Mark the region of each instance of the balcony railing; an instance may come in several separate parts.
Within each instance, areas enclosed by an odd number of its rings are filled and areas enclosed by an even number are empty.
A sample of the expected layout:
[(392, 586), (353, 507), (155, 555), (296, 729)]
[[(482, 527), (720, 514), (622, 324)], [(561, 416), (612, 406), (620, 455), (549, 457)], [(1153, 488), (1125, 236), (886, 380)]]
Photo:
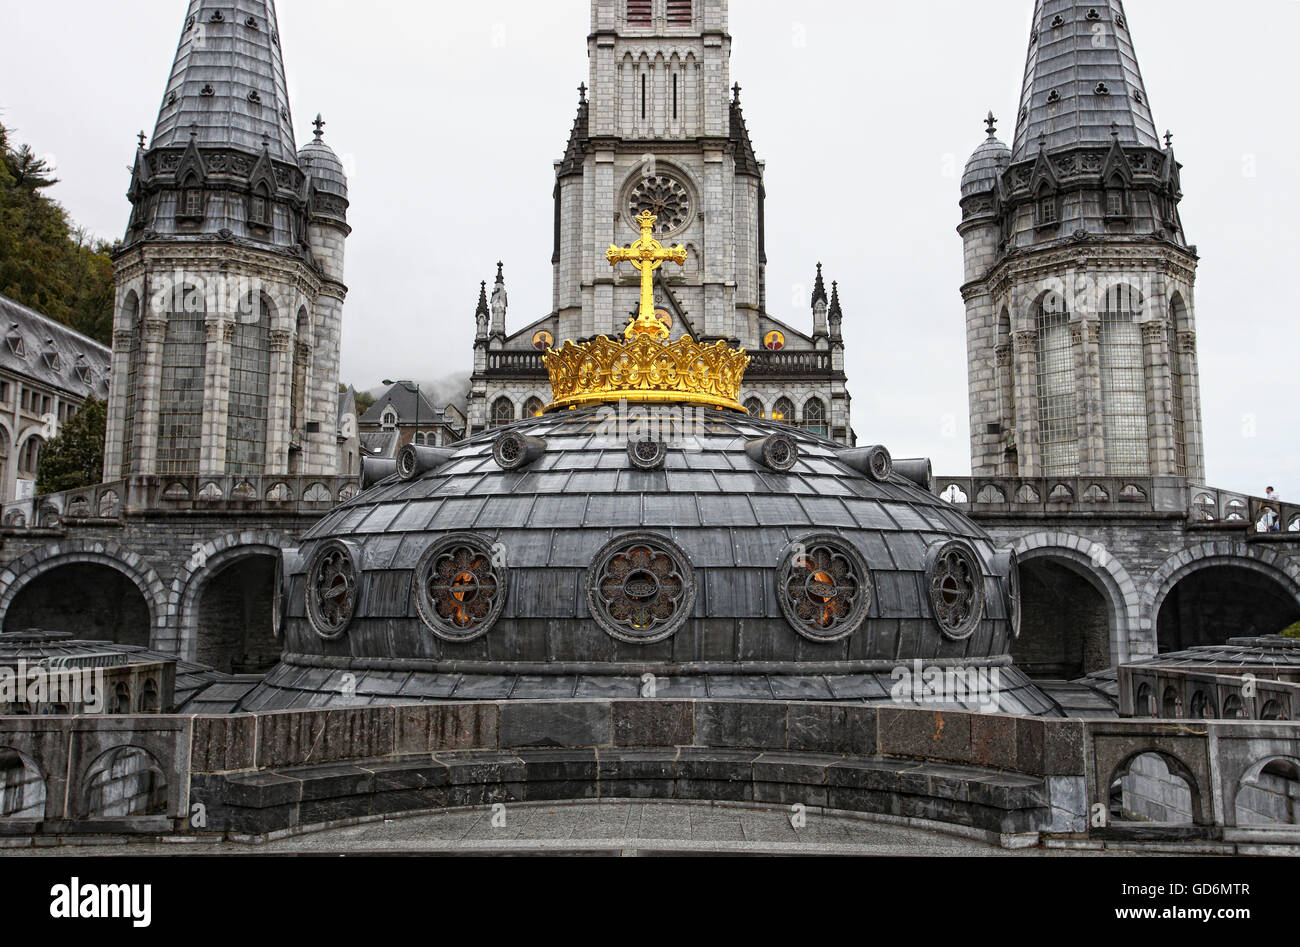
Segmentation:
[(355, 477), (285, 476), (240, 477), (227, 475), (211, 477), (142, 477), (4, 504), (0, 511), (0, 526), (10, 529), (54, 529), (69, 520), (116, 520), (128, 515), (191, 511), (239, 513), (253, 511), (276, 514), (302, 514), (323, 513), (358, 494), (360, 481)]

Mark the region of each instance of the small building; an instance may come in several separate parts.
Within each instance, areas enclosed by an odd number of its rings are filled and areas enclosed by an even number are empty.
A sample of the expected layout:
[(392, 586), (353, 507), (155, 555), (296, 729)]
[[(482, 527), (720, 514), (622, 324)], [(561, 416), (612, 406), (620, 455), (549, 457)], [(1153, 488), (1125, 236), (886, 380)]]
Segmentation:
[(361, 470), (360, 463), (361, 456), (357, 410), (356, 391), (350, 386), (339, 393), (338, 408), (338, 456), (337, 473), (341, 476), (358, 476)]
[(422, 446), (438, 447), (456, 443), (464, 438), (466, 431), (466, 415), (451, 403), (442, 408), (436, 408), (414, 382), (398, 381), (379, 397), (358, 423), (360, 439), (366, 456), (393, 458), (403, 445), (410, 443)]
[(108, 399), (111, 350), (57, 321), (0, 295), (0, 502), (34, 497), (41, 450), (89, 398)]

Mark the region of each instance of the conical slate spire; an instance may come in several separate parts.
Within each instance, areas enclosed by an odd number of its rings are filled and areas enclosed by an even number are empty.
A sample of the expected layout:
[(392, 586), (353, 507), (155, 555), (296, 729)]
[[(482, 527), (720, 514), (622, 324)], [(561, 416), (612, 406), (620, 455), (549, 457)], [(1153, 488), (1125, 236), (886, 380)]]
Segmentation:
[(1012, 160), (1019, 161), (1034, 157), (1041, 143), (1048, 152), (1069, 146), (1110, 145), (1112, 123), (1118, 128), (1121, 144), (1161, 147), (1121, 1), (1111, 0), (1036, 0), (1032, 31)]
[(155, 147), (185, 146), (192, 128), (197, 129), (198, 144), (204, 147), (232, 146), (256, 154), (266, 148), (274, 160), (294, 162), (296, 151), (274, 0), (191, 0), (151, 145)]
[(817, 274), (813, 291), (811, 305), (815, 307), (820, 302), (825, 303), (828, 299), (823, 274), (823, 264), (817, 263)]
[(838, 282), (834, 282), (832, 288), (832, 296), (828, 312), (831, 317), (841, 317), (843, 316), (838, 289)]
[(486, 286), (486, 281), (482, 281), (476, 314), (485, 316), (490, 315)]

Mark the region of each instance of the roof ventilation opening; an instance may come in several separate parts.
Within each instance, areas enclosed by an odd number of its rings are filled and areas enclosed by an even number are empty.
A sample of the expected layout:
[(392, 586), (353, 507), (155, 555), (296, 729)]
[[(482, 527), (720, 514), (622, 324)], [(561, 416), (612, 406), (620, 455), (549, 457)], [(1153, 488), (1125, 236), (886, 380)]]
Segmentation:
[(367, 457), (362, 459), (361, 489), (365, 491), (396, 475), (398, 463), (396, 460)]
[(1049, 104), (1054, 104), (1060, 101), (1061, 97), (1059, 90), (1054, 90), (1048, 95), (1047, 100)]
[(396, 472), (405, 481), (411, 481), (450, 462), (455, 456), (456, 450), (429, 447), (407, 444), (399, 451), (396, 463)]
[(1086, 15), (1086, 18), (1091, 21), (1096, 21), (1101, 19), (1101, 16), (1099, 12), (1096, 8), (1091, 8)]
[(548, 448), (545, 440), (512, 432), (499, 436), (494, 445), (493, 455), (496, 462), (503, 470), (512, 471), (520, 469), (531, 464), (542, 457)]
[(867, 475), (878, 482), (887, 482), (892, 478), (894, 471), (894, 464), (889, 451), (881, 445), (858, 449), (844, 449), (837, 452), (838, 459), (851, 468)]
[(1052, 21), (1051, 26), (1054, 28), (1059, 28), (1063, 27), (1065, 22), (1063, 17), (1057, 14)]
[(1106, 83), (1100, 81), (1094, 90), (1097, 95), (1105, 96), (1110, 94), (1110, 91)]
[(745, 446), (745, 452), (753, 460), (776, 472), (785, 473), (793, 469), (799, 458), (799, 447), (793, 438), (785, 434), (775, 434), (767, 437), (750, 441)]

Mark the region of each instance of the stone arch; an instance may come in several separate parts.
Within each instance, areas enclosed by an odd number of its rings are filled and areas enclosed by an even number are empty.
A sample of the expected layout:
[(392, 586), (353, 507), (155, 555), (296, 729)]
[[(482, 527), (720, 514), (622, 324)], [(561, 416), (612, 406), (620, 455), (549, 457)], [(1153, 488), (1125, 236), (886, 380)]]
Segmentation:
[[(284, 535), (267, 530), (228, 534), (198, 546), (186, 562), (183, 571), (172, 584), (168, 602), (178, 616), (176, 653), (184, 660), (197, 661), (199, 646), (200, 616), (198, 606), (200, 596), (207, 584), (226, 569), (242, 560), (258, 557), (279, 557), (284, 551), (295, 547), (296, 543)], [(278, 595), (280, 590), (272, 589), (273, 594)]]
[(1189, 547), (1170, 557), (1156, 569), (1142, 590), (1140, 626), (1142, 634), (1155, 644), (1158, 618), (1167, 598), (1177, 584), (1193, 573), (1218, 566), (1234, 567), (1259, 573), (1275, 581), (1300, 605), (1300, 563), (1267, 547), (1261, 547), (1238, 540), (1205, 541)]
[(1300, 824), (1300, 759), (1296, 755), (1278, 752), (1256, 760), (1231, 785), (1233, 796), (1227, 809), (1239, 827), (1262, 828), (1273, 826), (1290, 828)]
[(1122, 563), (1099, 544), (1080, 536), (1057, 532), (1041, 532), (1024, 537), (1014, 546), (1022, 564), (1039, 559), (1052, 559), (1074, 572), (1094, 587), (1106, 601), (1110, 616), (1110, 644), (1112, 664), (1125, 664), (1135, 656), (1155, 653), (1154, 637), (1148, 642), (1139, 638), (1141, 603), (1136, 584)]
[(81, 782), (80, 815), (89, 820), (167, 815), (170, 788), (163, 766), (153, 752), (140, 746), (129, 744), (108, 749), (99, 755), (86, 770)]
[(106, 566), (122, 574), (136, 586), (144, 598), (150, 621), (150, 644), (154, 644), (168, 625), (169, 613), (166, 587), (157, 573), (141, 556), (113, 542), (78, 539), (68, 539), (33, 551), (8, 566), (0, 575), (0, 584), (5, 586), (0, 595), (0, 621), (4, 617), (20, 592), (35, 579), (63, 566), (85, 564)]
[(1190, 795), (1191, 821), (1193, 825), (1203, 825), (1212, 824), (1207, 815), (1205, 804), (1207, 794), (1190, 767), (1176, 755), (1168, 750), (1157, 746), (1149, 746), (1131, 752), (1124, 756), (1112, 770), (1107, 785), (1108, 791), (1130, 773), (1133, 764), (1144, 757), (1157, 757), (1164, 765), (1170, 776), (1175, 777), (1185, 783)]
[(0, 745), (0, 804), (0, 821), (40, 821), (45, 818), (48, 792), (46, 777), (37, 764), (26, 754), (11, 746)]

